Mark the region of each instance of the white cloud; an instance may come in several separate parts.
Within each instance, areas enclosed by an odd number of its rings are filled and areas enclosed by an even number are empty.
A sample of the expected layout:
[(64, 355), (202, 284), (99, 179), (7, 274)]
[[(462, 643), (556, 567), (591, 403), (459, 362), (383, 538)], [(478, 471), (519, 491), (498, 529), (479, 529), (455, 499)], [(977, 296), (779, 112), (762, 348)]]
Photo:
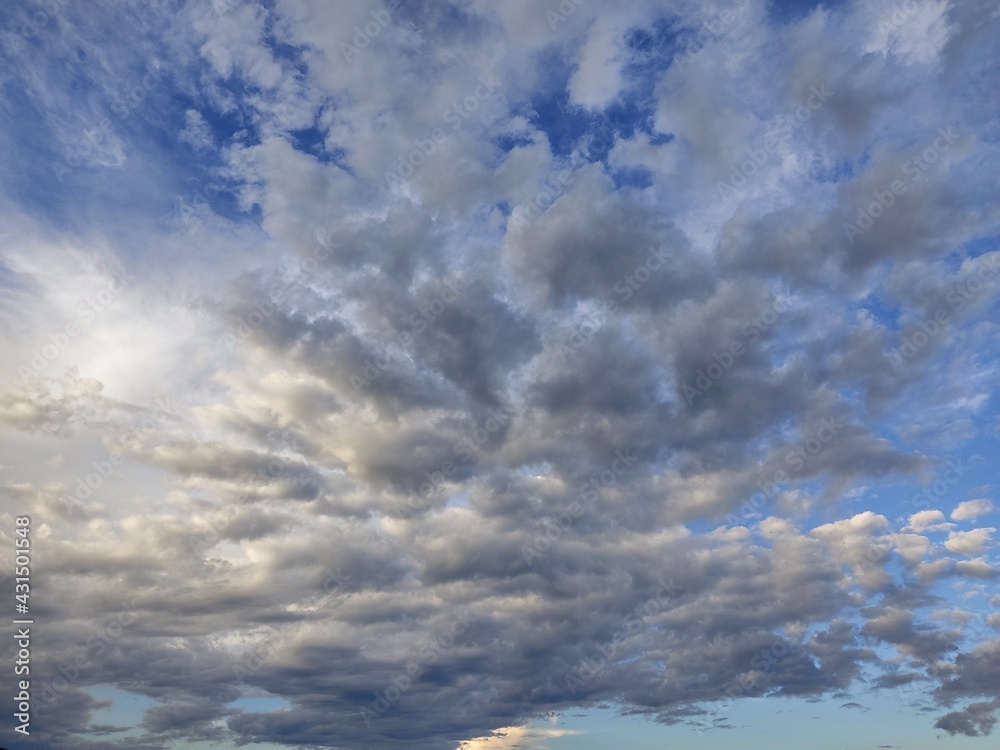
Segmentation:
[(964, 501), (955, 508), (951, 514), (952, 519), (958, 521), (975, 519), (983, 515), (989, 514), (994, 512), (997, 509), (991, 499), (979, 498), (971, 500)]
[(196, 110), (189, 109), (185, 113), (185, 128), (177, 135), (181, 140), (189, 144), (196, 149), (201, 150), (207, 150), (212, 148), (214, 144), (210, 129), (202, 114)]
[(926, 531), (939, 531), (951, 529), (953, 524), (948, 524), (942, 511), (934, 509), (935, 510), (928, 510), (920, 511), (910, 516), (908, 528), (909, 530), (921, 532)]
[(952, 531), (943, 545), (950, 551), (963, 554), (979, 554), (990, 543), (991, 535), (996, 529), (992, 528), (981, 528), (966, 532)]

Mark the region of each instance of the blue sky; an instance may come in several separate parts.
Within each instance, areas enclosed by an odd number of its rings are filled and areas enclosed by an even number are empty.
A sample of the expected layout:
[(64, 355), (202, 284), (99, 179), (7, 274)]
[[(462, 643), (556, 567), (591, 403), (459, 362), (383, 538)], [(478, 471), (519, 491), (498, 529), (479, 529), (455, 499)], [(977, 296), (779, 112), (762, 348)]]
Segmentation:
[(998, 415), (1000, 228), (995, 78), (1000, 18), (989, 0), (436, 1), (216, 0), (14, 1), (0, 10), (0, 307), (6, 330), (0, 348), (0, 580), (13, 594), (15, 517), (32, 518), (31, 735), (0, 724), (0, 746), (46, 750), (233, 748), (482, 750), (635, 747), (985, 748), (1000, 714)]

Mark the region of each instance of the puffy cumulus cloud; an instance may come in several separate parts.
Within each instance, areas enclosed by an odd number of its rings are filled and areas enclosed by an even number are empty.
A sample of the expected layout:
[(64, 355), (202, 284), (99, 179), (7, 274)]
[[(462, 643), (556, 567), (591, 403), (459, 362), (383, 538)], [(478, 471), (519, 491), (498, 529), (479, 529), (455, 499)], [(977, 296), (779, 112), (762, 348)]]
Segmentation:
[(949, 735), (961, 734), (972, 737), (988, 735), (997, 721), (997, 713), (1000, 708), (1000, 702), (994, 701), (990, 702), (974, 702), (962, 711), (951, 712), (942, 717), (935, 723), (936, 727), (947, 731)]
[[(0, 179), (7, 234), (0, 238), (0, 346), (1, 544), (13, 549), (14, 517), (30, 514), (38, 559), (36, 608), (47, 624), (33, 659), (39, 749), (161, 747), (171, 742), (435, 749), (547, 745), (566, 733), (531, 719), (581, 706), (615, 705), (671, 728), (726, 724), (733, 700), (789, 695), (856, 709), (865, 688), (925, 690), (948, 733), (985, 734), (994, 726), (996, 649), (973, 625), (997, 620), (980, 609), (998, 569), (989, 528), (955, 529), (994, 510), (976, 458), (991, 446), (998, 286), (995, 110), (987, 63), (998, 55), (997, 19), (986, 3), (825, 4), (792, 15), (765, 1), (660, 3), (388, 2), (130, 2), (60, 6), (50, 23), (0, 29), (9, 128), (0, 139), (12, 162)], [(129, 691), (149, 704), (126, 741), (92, 722), (109, 706), (86, 690), (102, 684)], [(278, 710), (250, 708), (258, 697), (282, 701)], [(0, 745), (21, 746), (6, 723)]]
[(971, 520), (987, 514), (993, 513), (996, 509), (992, 500), (984, 498), (980, 498), (961, 502), (951, 513), (951, 518), (956, 521)]
[(888, 520), (884, 517), (868, 510), (851, 518), (814, 528), (811, 533), (824, 541), (837, 561), (850, 565), (854, 571), (854, 580), (864, 588), (873, 592), (883, 590), (889, 585), (891, 578), (886, 570), (881, 566), (870, 564), (885, 558), (884, 547), (876, 542), (876, 533), (889, 526)]
[(944, 543), (945, 547), (950, 551), (962, 554), (977, 554), (983, 551), (990, 543), (992, 534), (995, 530), (994, 528), (981, 528), (966, 532), (952, 531)]
[(1000, 571), (984, 558), (981, 557), (970, 560), (959, 561), (955, 563), (955, 569), (959, 574), (975, 578), (988, 579), (992, 579), (1000, 575)]
[(954, 675), (945, 680), (937, 692), (941, 696), (950, 702), (986, 696), (988, 700), (973, 700), (960, 710), (947, 713), (938, 720), (935, 726), (952, 734), (963, 734), (969, 736), (989, 735), (997, 720), (1000, 709), (1000, 699), (997, 695), (996, 680), (990, 675), (995, 675), (1000, 648), (1000, 640), (995, 639), (975, 648), (969, 653), (956, 658)]
[(952, 527), (946, 523), (944, 514), (939, 510), (924, 510), (910, 516), (908, 528), (914, 531), (937, 531), (950, 529)]

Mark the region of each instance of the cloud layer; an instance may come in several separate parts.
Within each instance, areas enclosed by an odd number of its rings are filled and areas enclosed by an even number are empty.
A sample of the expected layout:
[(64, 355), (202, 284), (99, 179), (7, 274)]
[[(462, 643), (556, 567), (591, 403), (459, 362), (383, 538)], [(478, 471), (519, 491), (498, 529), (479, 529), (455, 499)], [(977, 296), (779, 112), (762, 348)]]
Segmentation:
[[(890, 691), (932, 705), (926, 734), (988, 735), (998, 719), (995, 508), (987, 458), (996, 447), (998, 236), (995, 68), (1000, 20), (989, 2), (674, 3), (532, 2), (161, 2), (47, 4), (3, 12), (4, 155), (10, 155), (0, 279), (7, 330), (0, 409), (5, 460), (0, 534), (13, 550), (14, 516), (31, 515), (36, 548), (33, 748), (163, 748), (173, 741), (308, 747), (540, 747), (571, 730), (526, 728), (525, 721), (576, 707), (614, 705), (669, 726), (724, 721), (737, 700), (768, 695), (864, 706), (864, 691)], [(96, 726), (94, 686), (117, 686), (151, 703), (133, 727)], [(286, 707), (253, 711), (242, 699), (279, 698)], [(23, 746), (6, 725), (0, 743)]]

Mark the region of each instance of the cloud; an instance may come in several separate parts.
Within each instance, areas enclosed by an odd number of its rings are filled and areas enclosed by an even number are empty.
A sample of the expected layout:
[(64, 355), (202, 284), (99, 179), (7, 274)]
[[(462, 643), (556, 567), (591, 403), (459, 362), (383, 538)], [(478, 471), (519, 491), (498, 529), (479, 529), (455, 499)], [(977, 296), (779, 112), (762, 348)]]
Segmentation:
[[(914, 2), (899, 10), (840, 2), (789, 13), (768, 3), (562, 3), (558, 22), (539, 3), (247, 2), (188, 2), (67, 5), (25, 36), (18, 20), (0, 30), (6, 97), (0, 259), (2, 473), (0, 542), (13, 550), (13, 518), (30, 513), (48, 624), (33, 672), (40, 748), (111, 747), (119, 717), (86, 689), (114, 685), (147, 703), (127, 741), (144, 748), (171, 742), (434, 749), (552, 745), (575, 730), (537, 725), (537, 717), (605, 705), (648, 718), (664, 733), (735, 725), (723, 715), (740, 698), (795, 697), (863, 710), (863, 690), (924, 690), (948, 733), (987, 733), (993, 726), (995, 647), (972, 623), (996, 623), (981, 595), (998, 573), (989, 528), (955, 531), (994, 506), (973, 490), (996, 428), (990, 399), (997, 348), (994, 96), (987, 68), (1000, 43), (983, 3)], [(282, 702), (279, 709), (234, 708), (262, 695)]]
[(522, 747), (527, 748), (544, 748), (549, 747), (544, 741), (550, 738), (557, 738), (584, 734), (581, 730), (532, 728), (514, 726), (495, 730), (490, 736), (466, 740), (459, 744), (459, 750), (492, 750), (502, 748)]
[(1000, 707), (999, 703), (995, 702), (978, 702), (972, 703), (965, 709), (961, 711), (951, 712), (940, 718), (935, 724), (936, 728), (944, 729), (950, 735), (960, 734), (972, 737), (989, 735), (997, 720), (997, 711)]
[(908, 529), (915, 531), (939, 531), (951, 529), (951, 525), (946, 523), (944, 513), (938, 510), (924, 510), (910, 516)]
[(952, 531), (943, 545), (950, 551), (963, 554), (977, 554), (983, 551), (985, 547), (989, 545), (991, 536), (995, 529), (991, 527), (977, 529), (965, 532)]
[(995, 506), (991, 500), (983, 498), (964, 501), (957, 506), (951, 513), (951, 518), (957, 521), (974, 519), (980, 516), (994, 512)]

